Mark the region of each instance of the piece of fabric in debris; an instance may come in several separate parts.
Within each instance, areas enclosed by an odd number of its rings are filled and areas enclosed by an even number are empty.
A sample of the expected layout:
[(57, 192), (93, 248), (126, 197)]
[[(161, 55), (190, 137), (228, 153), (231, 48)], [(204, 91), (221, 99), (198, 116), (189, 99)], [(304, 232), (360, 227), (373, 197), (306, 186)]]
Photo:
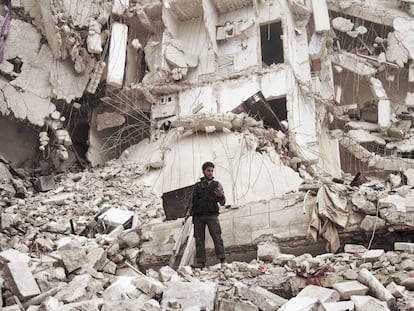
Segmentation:
[(312, 239), (315, 243), (317, 240), (318, 234), (322, 235), (327, 241), (326, 251), (330, 252), (336, 252), (340, 246), (339, 236), (336, 225), (345, 228), (347, 224), (349, 215), (347, 208), (347, 199), (342, 194), (346, 189), (345, 185), (333, 183), (326, 183), (318, 191), (316, 201), (312, 208), (310, 221), (308, 229), (308, 237)]

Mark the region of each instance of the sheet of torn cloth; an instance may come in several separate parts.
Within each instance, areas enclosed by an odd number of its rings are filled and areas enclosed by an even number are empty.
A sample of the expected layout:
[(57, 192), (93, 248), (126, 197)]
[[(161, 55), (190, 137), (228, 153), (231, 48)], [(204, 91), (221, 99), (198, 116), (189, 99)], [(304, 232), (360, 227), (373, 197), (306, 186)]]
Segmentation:
[(346, 189), (345, 185), (334, 183), (327, 183), (322, 185), (322, 186), (318, 191), (315, 204), (312, 206), (311, 211), (310, 221), (308, 229), (308, 236), (316, 243), (319, 234), (327, 240), (326, 250), (329, 252), (335, 252), (339, 249), (340, 245), (339, 235), (336, 226), (338, 225), (344, 229), (348, 223), (349, 213), (347, 209), (347, 200), (343, 194)]

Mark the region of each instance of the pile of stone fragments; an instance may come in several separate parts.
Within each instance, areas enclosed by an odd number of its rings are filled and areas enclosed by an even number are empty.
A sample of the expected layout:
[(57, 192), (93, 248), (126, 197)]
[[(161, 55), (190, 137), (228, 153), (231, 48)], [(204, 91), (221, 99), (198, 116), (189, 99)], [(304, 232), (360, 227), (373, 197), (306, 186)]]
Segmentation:
[[(165, 218), (161, 200), (157, 195), (153, 194), (151, 186), (138, 182), (137, 177), (145, 174), (145, 168), (135, 164), (131, 165), (110, 164), (104, 167), (78, 173), (69, 173), (55, 176), (56, 185), (49, 191), (35, 193), (29, 186), (20, 194), (16, 192), (18, 181), (1, 183), (0, 280), (2, 310), (103, 310), (279, 310), (288, 311), (307, 310), (414, 310), (414, 243), (395, 242), (393, 252), (380, 249), (367, 249), (362, 245), (346, 244), (342, 253), (328, 253), (316, 256), (305, 254), (298, 256), (280, 253), (278, 246), (272, 242), (261, 242), (257, 247), (257, 259), (250, 262), (233, 261), (222, 266), (218, 264), (200, 270), (185, 266), (175, 269), (167, 265), (142, 272), (137, 265), (141, 250), (142, 241), (148, 238), (142, 236), (140, 228), (145, 224), (162, 222)], [(124, 215), (120, 212), (120, 224), (105, 222), (102, 211), (110, 211), (110, 207), (125, 212), (127, 217), (132, 216), (132, 220), (127, 229), (122, 224)], [(41, 187), (48, 188), (45, 179)]]

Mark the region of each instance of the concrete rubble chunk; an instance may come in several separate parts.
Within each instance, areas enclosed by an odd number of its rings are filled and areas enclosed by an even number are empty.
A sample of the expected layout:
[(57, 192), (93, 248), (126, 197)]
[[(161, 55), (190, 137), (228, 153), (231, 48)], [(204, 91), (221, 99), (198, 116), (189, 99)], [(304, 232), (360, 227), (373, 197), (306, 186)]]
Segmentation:
[(12, 290), (14, 294), (20, 298), (18, 299), (26, 300), (32, 297), (40, 294), (40, 290), (26, 262), (10, 262), (5, 265), (5, 272), (8, 283)]
[(218, 287), (217, 283), (209, 281), (202, 282), (198, 281), (190, 282), (175, 282), (169, 282), (165, 291), (163, 295), (162, 302), (162, 308), (165, 309), (168, 305), (169, 301), (174, 300), (180, 305), (183, 310), (194, 307), (203, 308), (213, 311), (216, 298), (217, 291)]
[(286, 299), (275, 294), (257, 285), (252, 285), (254, 286), (243, 288), (244, 287), (239, 288), (239, 292), (242, 297), (250, 301), (256, 305), (261, 309), (266, 311), (269, 310), (274, 310), (284, 305), (287, 301)]
[(6, 262), (22, 262), (28, 264), (31, 260), (30, 256), (28, 254), (20, 252), (12, 248), (10, 248), (1, 252), (0, 253), (0, 257), (1, 261)]
[(158, 295), (160, 295), (164, 292), (166, 288), (161, 282), (150, 277), (144, 276), (140, 277), (135, 278), (132, 282), (132, 286), (133, 285), (144, 293), (152, 298)]
[(371, 250), (365, 251), (361, 258), (367, 262), (373, 262), (381, 260), (385, 257), (385, 251), (382, 249), (373, 249)]
[(257, 246), (257, 257), (259, 260), (268, 261), (272, 261), (277, 258), (280, 254), (280, 250), (279, 246), (273, 243), (269, 243), (263, 242), (264, 243), (259, 243)]
[(351, 299), (354, 303), (355, 307), (355, 311), (386, 311), (390, 310), (384, 302), (382, 302), (375, 298), (370, 296), (365, 296), (353, 295), (355, 296), (351, 296)]
[(79, 241), (75, 240), (70, 240), (70, 241), (60, 246), (57, 250), (65, 266), (66, 270), (70, 273), (83, 266), (87, 261), (86, 253)]
[(353, 311), (354, 309), (354, 302), (352, 301), (340, 301), (338, 302), (332, 302), (324, 303), (323, 305), (326, 311)]
[(218, 303), (218, 311), (228, 311), (232, 310), (237, 311), (235, 310), (246, 311), (259, 311), (259, 308), (253, 304), (249, 302), (243, 301), (235, 301), (224, 299), (220, 299)]
[[(112, 284), (105, 289), (102, 295), (103, 298), (107, 301), (114, 301), (121, 300), (127, 296), (128, 297), (133, 297), (134, 293), (138, 291), (136, 287), (132, 285), (132, 281), (136, 278), (135, 277), (125, 276), (121, 276), (123, 277), (118, 277)], [(148, 300), (151, 299), (148, 295)], [(139, 293), (138, 295), (135, 296), (139, 296)]]
[(104, 221), (108, 224), (112, 226), (116, 226), (123, 225), (127, 222), (133, 217), (134, 213), (130, 211), (117, 208), (110, 208), (99, 216), (98, 218)]
[(405, 293), (406, 290), (404, 286), (397, 285), (396, 283), (392, 282), (388, 284), (386, 288), (393, 296), (397, 298), (401, 298), (404, 297)]
[(87, 311), (85, 310), (92, 311), (98, 311), (100, 310), (100, 306), (104, 303), (104, 300), (100, 298), (95, 298), (95, 299), (77, 302), (65, 304), (64, 305), (59, 307), (58, 311), (71, 311), (78, 310)]
[[(295, 297), (291, 299), (285, 304), (280, 308), (277, 310), (281, 311), (295, 311), (299, 310), (308, 311), (325, 311), (325, 309), (322, 304), (317, 298), (307, 297)], [(265, 309), (268, 310), (275, 310), (277, 309)]]
[(353, 295), (364, 295), (368, 292), (369, 288), (366, 286), (357, 281), (347, 281), (345, 282), (340, 282), (333, 285), (333, 288), (338, 291), (342, 299), (349, 299)]
[(319, 301), (323, 303), (328, 302), (334, 302), (339, 301), (340, 297), (339, 293), (335, 290), (314, 285), (308, 285), (301, 291), (299, 293), (296, 297), (309, 297), (318, 299)]
[(405, 252), (413, 254), (414, 252), (414, 243), (406, 242), (395, 242), (394, 245), (394, 250), (397, 251)]
[(70, 303), (77, 302), (83, 300), (87, 300), (95, 297), (97, 292), (102, 290), (103, 285), (101, 281), (94, 280), (91, 275), (87, 274), (79, 275), (74, 277), (72, 281), (68, 284), (66, 288), (62, 290), (55, 295), (55, 298), (65, 303)]
[(169, 266), (164, 266), (159, 269), (160, 279), (163, 282), (168, 282), (172, 279), (174, 279), (178, 277), (178, 275), (176, 271)]

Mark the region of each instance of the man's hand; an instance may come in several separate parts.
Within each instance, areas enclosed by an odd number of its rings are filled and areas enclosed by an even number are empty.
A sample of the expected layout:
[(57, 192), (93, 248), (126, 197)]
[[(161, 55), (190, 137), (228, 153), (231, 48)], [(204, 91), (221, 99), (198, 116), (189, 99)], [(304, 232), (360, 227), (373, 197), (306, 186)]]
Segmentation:
[(224, 191), (223, 189), (218, 187), (218, 189), (217, 187), (214, 191), (217, 198), (220, 198), (224, 196)]

